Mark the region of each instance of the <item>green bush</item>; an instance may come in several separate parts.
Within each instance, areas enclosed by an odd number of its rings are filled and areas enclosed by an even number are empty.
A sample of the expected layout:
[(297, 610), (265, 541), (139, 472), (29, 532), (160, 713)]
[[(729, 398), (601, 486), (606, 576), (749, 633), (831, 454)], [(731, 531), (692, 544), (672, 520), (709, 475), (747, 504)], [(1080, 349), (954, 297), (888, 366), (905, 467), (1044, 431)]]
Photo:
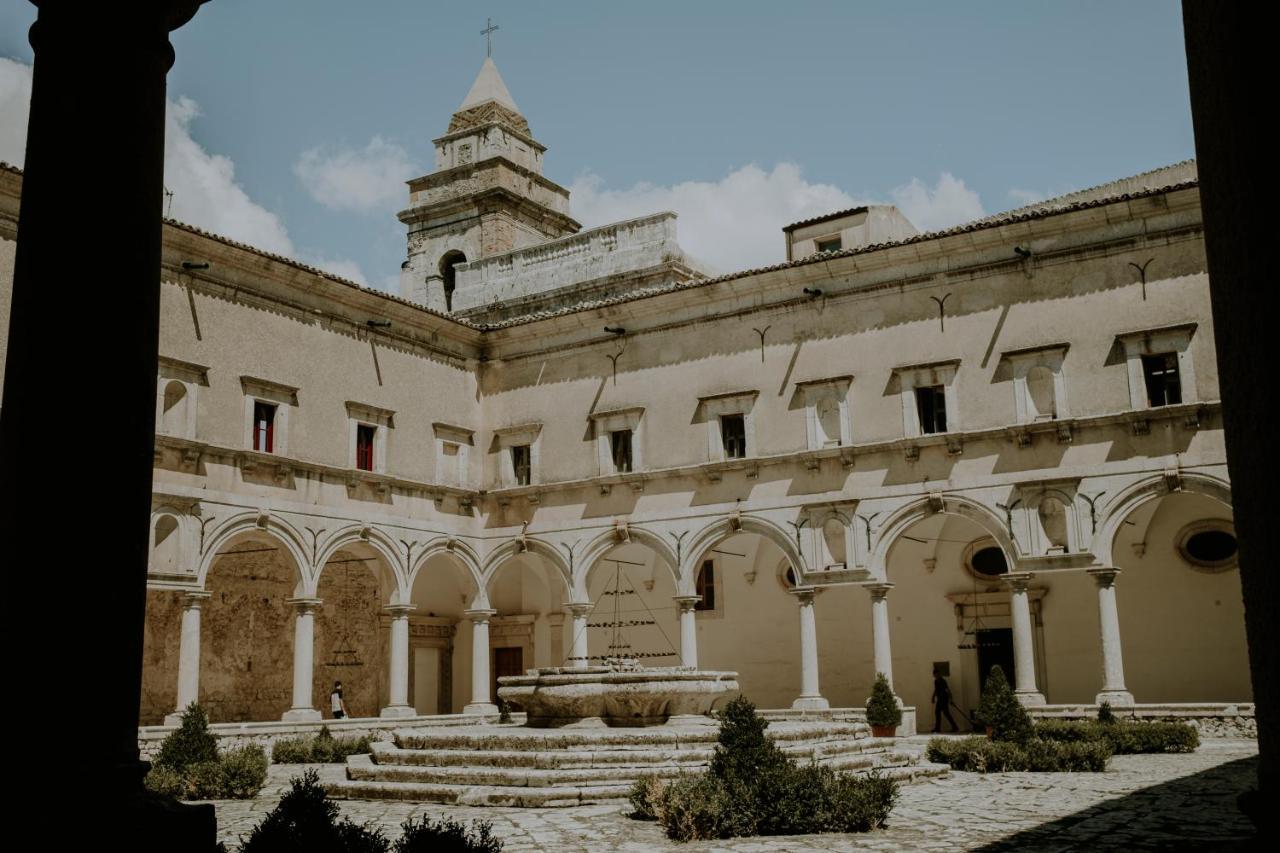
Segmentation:
[(337, 820), (339, 806), (328, 798), (314, 770), (309, 770), (291, 781), (291, 786), (279, 803), (250, 833), (239, 848), (241, 853), (388, 853), (391, 844), (380, 831), (358, 825), (346, 818)]
[(628, 796), (632, 809), (631, 817), (644, 820), (654, 820), (658, 819), (666, 784), (661, 778), (651, 774), (647, 774), (640, 777), (634, 784)]
[(153, 792), (170, 797), (181, 798), (185, 796), (186, 782), (183, 774), (168, 767), (153, 766), (147, 774), (144, 780), (145, 787)]
[(1198, 734), (1194, 726), (1179, 722), (1127, 722), (1119, 721), (1108, 724), (1086, 720), (1076, 721), (1045, 720), (1035, 723), (1034, 731), (1035, 737), (1060, 742), (1106, 741), (1114, 754), (1178, 753), (1195, 751), (1199, 744)]
[(886, 677), (883, 673), (877, 673), (871, 694), (867, 702), (866, 713), (868, 724), (877, 727), (896, 727), (900, 725), (902, 720), (902, 712), (896, 700)]
[(722, 714), (719, 741), (708, 773), (667, 783), (641, 780), (630, 793), (636, 817), (656, 816), (669, 837), (676, 840), (719, 839), (743, 836), (862, 831), (883, 825), (897, 797), (897, 782), (876, 776), (847, 776), (817, 765), (798, 766), (763, 734), (769, 723), (756, 715), (754, 706), (743, 697), (731, 702)]
[(977, 736), (961, 739), (934, 738), (929, 742), (927, 750), (930, 761), (947, 764), (954, 769), (981, 773), (1022, 771), (1041, 772), (1103, 772), (1112, 753), (1109, 743), (1103, 740), (1059, 741), (1031, 737), (1022, 743), (999, 741)]
[(183, 710), (180, 727), (165, 738), (153, 763), (156, 767), (165, 767), (182, 774), (192, 765), (207, 762), (216, 762), (218, 757), (217, 738), (208, 730), (208, 719), (202, 708), (195, 702)]
[(491, 821), (475, 820), (469, 827), (458, 821), (446, 818), (435, 820), (423, 815), (419, 823), (410, 818), (401, 825), (402, 835), (391, 848), (394, 853), (501, 853), (504, 843), (492, 834), (492, 825)]
[(1111, 706), (1108, 701), (1103, 701), (1099, 706), (1097, 717), (1098, 722), (1104, 724), (1111, 724), (1116, 722), (1116, 718), (1114, 714)]
[(371, 751), (371, 738), (367, 736), (333, 737), (325, 725), (316, 735), (281, 739), (273, 744), (271, 757), (272, 762), (280, 764), (299, 763), (343, 763), (349, 755), (367, 753)]
[(221, 798), (224, 790), (224, 778), (223, 769), (220, 761), (215, 760), (196, 763), (189, 766), (185, 772), (186, 790), (185, 799), (198, 800), (217, 799)]
[(223, 752), (219, 760), (222, 776), (221, 797), (236, 799), (250, 799), (256, 796), (266, 782), (268, 769), (268, 759), (262, 747), (256, 743)]
[(997, 665), (992, 667), (984, 688), (976, 716), (983, 724), (992, 728), (991, 738), (999, 741), (1022, 742), (1032, 735), (1032, 722), (1030, 716), (1018, 700), (1009, 685), (1001, 668)]

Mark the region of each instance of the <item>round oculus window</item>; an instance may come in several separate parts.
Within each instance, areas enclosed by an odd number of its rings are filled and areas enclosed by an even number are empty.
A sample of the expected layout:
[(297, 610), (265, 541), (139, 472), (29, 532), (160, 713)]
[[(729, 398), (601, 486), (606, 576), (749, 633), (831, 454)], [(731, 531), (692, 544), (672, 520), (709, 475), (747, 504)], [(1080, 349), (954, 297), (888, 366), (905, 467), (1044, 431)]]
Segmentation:
[(1184, 559), (1194, 567), (1211, 570), (1225, 570), (1235, 567), (1237, 559), (1238, 546), (1234, 530), (1228, 521), (1207, 521), (1190, 525), (1181, 532), (1178, 538), (1178, 549)]
[(971, 545), (967, 563), (971, 571), (980, 577), (989, 578), (996, 578), (1008, 573), (1008, 566), (1003, 550), (989, 540)]

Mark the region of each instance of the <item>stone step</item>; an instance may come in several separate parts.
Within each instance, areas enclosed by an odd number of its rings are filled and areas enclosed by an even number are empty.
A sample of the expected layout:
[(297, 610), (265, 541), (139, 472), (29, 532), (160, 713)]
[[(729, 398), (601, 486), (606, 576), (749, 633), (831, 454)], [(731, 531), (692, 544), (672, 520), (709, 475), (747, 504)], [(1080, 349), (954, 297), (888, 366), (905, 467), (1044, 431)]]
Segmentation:
[(438, 767), (515, 767), (549, 769), (577, 769), (599, 767), (645, 767), (668, 764), (701, 766), (709, 762), (713, 751), (709, 748), (673, 750), (657, 749), (605, 750), (570, 750), (531, 752), (517, 751), (486, 751), (403, 749), (384, 744), (374, 744), (373, 759), (377, 764), (400, 765), (418, 765)]
[(536, 787), (486, 786), (397, 782), (357, 781), (326, 782), (325, 787), (330, 797), (337, 799), (398, 800), (474, 806), (525, 807), (566, 807), (626, 798), (632, 784), (570, 787)]
[[(604, 747), (629, 748), (687, 748), (714, 744), (718, 738), (718, 728), (713, 725), (699, 726), (669, 726), (629, 729), (535, 729), (513, 727), (496, 730), (492, 726), (476, 732), (460, 732), (456, 730), (398, 729), (391, 734), (393, 742), (405, 749), (445, 749), (493, 751), (563, 749), (581, 746), (597, 749)], [(771, 739), (782, 744), (828, 740), (848, 740), (870, 738), (870, 728), (863, 723), (784, 723), (771, 726), (768, 732)]]
[(565, 768), (553, 769), (530, 768), (400, 765), (376, 764), (367, 756), (351, 756), (347, 766), (347, 778), (352, 781), (404, 782), (461, 785), (517, 787), (572, 787), (631, 784), (643, 774), (669, 778), (701, 772), (706, 768), (702, 765), (689, 766), (667, 765), (644, 767)]

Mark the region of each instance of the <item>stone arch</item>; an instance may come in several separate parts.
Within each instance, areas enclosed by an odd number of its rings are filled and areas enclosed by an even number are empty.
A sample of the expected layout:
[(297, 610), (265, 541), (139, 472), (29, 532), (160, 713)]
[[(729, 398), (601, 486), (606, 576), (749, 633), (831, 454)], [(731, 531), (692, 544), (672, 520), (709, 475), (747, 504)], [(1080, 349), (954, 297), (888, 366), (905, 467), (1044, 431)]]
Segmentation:
[(314, 574), (308, 585), (307, 595), (314, 595), (318, 588), (327, 563), (339, 550), (359, 545), (366, 546), (379, 555), (393, 582), (394, 588), (391, 604), (406, 600), (409, 593), (402, 560), (394, 540), (381, 529), (359, 525), (349, 525), (332, 534), (316, 554)]
[(573, 600), (574, 587), (572, 570), (563, 552), (551, 544), (532, 537), (521, 537), (507, 542), (492, 551), (485, 562), (481, 574), (481, 584), (477, 596), (478, 602), (483, 599), (483, 606), (488, 606), (488, 592), (493, 581), (509, 559), (523, 553), (530, 553), (542, 558), (554, 569), (550, 574), (559, 578), (563, 585), (563, 592), (568, 600)]
[(1102, 565), (1114, 565), (1113, 546), (1120, 527), (1129, 515), (1147, 502), (1178, 492), (1184, 492), (1202, 495), (1232, 509), (1230, 484), (1217, 476), (1195, 473), (1180, 473), (1178, 488), (1171, 489), (1168, 479), (1162, 474), (1155, 474), (1136, 481), (1120, 491), (1103, 507), (1102, 518), (1094, 537), (1094, 552)]
[(971, 498), (959, 495), (941, 496), (940, 505), (935, 503), (935, 499), (927, 497), (913, 501), (895, 511), (880, 528), (873, 547), (869, 568), (878, 580), (887, 581), (887, 560), (889, 552), (901, 535), (921, 520), (937, 514), (955, 515), (969, 519), (987, 532), (1004, 552), (1010, 571), (1015, 571), (1019, 554), (1016, 545), (1003, 521), (987, 506)]
[(440, 537), (428, 543), (424, 549), (413, 556), (407, 575), (404, 596), (410, 596), (416, 581), (428, 562), (435, 556), (446, 555), (452, 558), (452, 562), (459, 567), (459, 574), (464, 576), (469, 583), (473, 596), (485, 587), (483, 576), (482, 562), (478, 554), (468, 543), (449, 537)]
[(446, 312), (452, 312), (453, 295), (456, 289), (456, 275), (455, 264), (467, 263), (467, 257), (463, 252), (453, 248), (443, 254), (439, 262), (438, 268), (442, 283), (442, 294), (444, 299)]
[(311, 562), (306, 555), (307, 551), (303, 538), (295, 528), (287, 522), (271, 514), (253, 511), (236, 514), (221, 524), (208, 536), (202, 549), (196, 584), (201, 588), (205, 588), (209, 571), (220, 549), (234, 539), (249, 534), (271, 539), (282, 546), (296, 568), (300, 591), (308, 588)]
[(671, 575), (673, 583), (679, 588), (679, 561), (673, 548), (656, 533), (642, 528), (629, 526), (626, 531), (626, 539), (619, 541), (616, 529), (611, 529), (603, 533), (590, 542), (579, 558), (577, 575), (574, 579), (575, 600), (585, 601), (588, 582), (592, 572), (597, 566), (612, 550), (621, 545), (632, 544), (643, 546), (654, 552), (660, 562), (665, 563)]
[(743, 515), (716, 519), (699, 530), (685, 546), (678, 581), (678, 588), (682, 594), (691, 595), (698, 571), (706, 555), (724, 540), (743, 533), (754, 533), (771, 542), (780, 549), (802, 577), (805, 572), (805, 563), (795, 539), (786, 531), (771, 521), (756, 516)]

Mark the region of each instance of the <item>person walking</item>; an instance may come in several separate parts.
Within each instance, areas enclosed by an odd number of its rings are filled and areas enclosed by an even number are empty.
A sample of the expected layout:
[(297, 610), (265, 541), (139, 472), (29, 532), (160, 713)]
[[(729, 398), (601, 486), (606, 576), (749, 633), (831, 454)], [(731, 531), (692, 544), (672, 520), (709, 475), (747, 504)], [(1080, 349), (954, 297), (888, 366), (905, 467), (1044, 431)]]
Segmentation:
[(348, 716), (346, 707), (343, 698), (342, 683), (339, 681), (335, 681), (333, 689), (330, 695), (331, 709), (334, 719), (342, 719)]
[(932, 696), (932, 701), (934, 706), (935, 724), (932, 733), (941, 733), (941, 722), (944, 715), (951, 727), (950, 732), (954, 733), (958, 731), (958, 727), (951, 714), (950, 709), (952, 702), (952, 695), (947, 681), (938, 668), (933, 671), (934, 679), (934, 688)]

